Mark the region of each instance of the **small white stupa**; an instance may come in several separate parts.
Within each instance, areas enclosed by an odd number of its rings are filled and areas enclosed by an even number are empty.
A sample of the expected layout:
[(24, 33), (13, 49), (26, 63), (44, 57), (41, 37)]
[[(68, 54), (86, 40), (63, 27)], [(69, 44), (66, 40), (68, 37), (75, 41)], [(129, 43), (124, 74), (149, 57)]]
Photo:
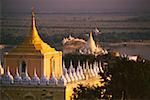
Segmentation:
[(106, 50), (102, 50), (104, 49), (98, 46), (96, 46), (96, 44), (93, 38), (92, 33), (91, 31), (89, 34), (89, 38), (87, 42), (85, 47), (82, 48), (78, 51), (82, 54), (90, 54), (97, 55), (101, 54), (102, 55), (107, 53), (107, 51)]

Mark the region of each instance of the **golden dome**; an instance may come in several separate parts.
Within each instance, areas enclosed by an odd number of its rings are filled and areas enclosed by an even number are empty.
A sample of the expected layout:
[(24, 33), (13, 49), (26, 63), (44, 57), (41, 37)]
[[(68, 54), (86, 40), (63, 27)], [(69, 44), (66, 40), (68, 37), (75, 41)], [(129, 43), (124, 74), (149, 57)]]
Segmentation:
[(50, 47), (50, 46), (41, 39), (38, 33), (36, 26), (35, 19), (35, 15), (33, 11), (32, 12), (31, 27), (30, 33), (28, 35), (24, 41), (24, 42), (19, 45), (10, 52), (11, 53), (23, 53), (21, 52), (26, 53), (37, 53), (41, 54), (42, 52), (42, 54), (50, 52), (55, 52), (55, 49)]

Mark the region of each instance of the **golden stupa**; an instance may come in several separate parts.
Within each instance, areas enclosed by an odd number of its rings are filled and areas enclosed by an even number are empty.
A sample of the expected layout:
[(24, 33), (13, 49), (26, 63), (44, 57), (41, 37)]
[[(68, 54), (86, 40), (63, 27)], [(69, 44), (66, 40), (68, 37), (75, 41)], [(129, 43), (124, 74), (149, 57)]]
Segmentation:
[(33, 11), (32, 14), (31, 28), (30, 32), (23, 43), (16, 48), (11, 51), (10, 53), (37, 53), (42, 54), (50, 52), (55, 52), (55, 49), (50, 47), (48, 44), (43, 42), (43, 41), (38, 34), (38, 32), (36, 28), (35, 17), (35, 15)]
[[(34, 75), (33, 74), (33, 70), (36, 69), (37, 69), (37, 74), (40, 76), (45, 75), (49, 78), (52, 74), (52, 70), (54, 70), (56, 77), (60, 77), (60, 75), (62, 72), (62, 53), (61, 51), (57, 51), (53, 48), (51, 47), (41, 39), (39, 35), (36, 27), (35, 16), (34, 12), (32, 10), (31, 27), (30, 31), (29, 33), (25, 39), (24, 42), (19, 45), (13, 49), (9, 52), (7, 52), (4, 56), (5, 65), (10, 67), (10, 71), (14, 73), (11, 74), (14, 74), (15, 72), (16, 67), (18, 68), (20, 73), (22, 74), (25, 73), (25, 69), (27, 69), (30, 76)], [(23, 65), (23, 69), (22, 67)]]

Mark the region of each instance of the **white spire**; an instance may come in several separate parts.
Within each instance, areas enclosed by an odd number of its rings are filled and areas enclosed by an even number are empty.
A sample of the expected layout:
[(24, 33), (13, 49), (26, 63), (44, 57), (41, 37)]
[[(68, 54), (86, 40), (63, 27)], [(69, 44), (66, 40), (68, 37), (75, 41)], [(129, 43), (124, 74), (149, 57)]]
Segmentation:
[(9, 66), (7, 68), (7, 73), (5, 74), (10, 75)]
[(63, 74), (67, 73), (67, 70), (65, 66), (65, 62), (63, 60)]
[(82, 79), (85, 79), (84, 73), (83, 69), (84, 71), (85, 64), (83, 62), (83, 66), (79, 68), (80, 76), (81, 74)]
[(69, 76), (72, 82), (76, 81), (75, 80), (73, 76), (72, 71), (71, 69), (67, 70), (69, 71), (68, 74), (69, 72)]
[(96, 46), (95, 42), (92, 35), (92, 32), (89, 33), (89, 38), (87, 42), (86, 41), (86, 46), (80, 49), (79, 48), (79, 53), (87, 55), (87, 54), (91, 54), (96, 56), (100, 54), (105, 54), (104, 50), (102, 50), (104, 49), (98, 46), (99, 45)]
[(0, 75), (4, 74), (4, 70), (2, 66), (1, 59), (0, 61)]
[(70, 59), (70, 69), (73, 69), (72, 59), (71, 61)]
[(55, 72), (53, 68), (52, 70), (52, 74), (50, 79), (49, 80), (49, 84), (51, 85), (55, 85), (59, 82), (58, 81), (55, 76)]
[(95, 62), (94, 66), (95, 64), (94, 69), (94, 70), (98, 75), (99, 71), (98, 62)]
[(67, 81), (64, 76), (65, 75), (61, 75), (60, 79), (58, 80), (58, 84), (62, 85), (66, 85)]
[(88, 49), (93, 53), (94, 53), (96, 48), (95, 41), (93, 39), (92, 32), (90, 32), (89, 35), (89, 40), (87, 42), (87, 49)]
[(16, 68), (16, 76), (19, 76), (20, 77), (18, 70), (18, 68)]
[(86, 72), (85, 63), (83, 61), (83, 72), (85, 75)]
[(82, 78), (81, 72), (82, 68), (80, 65), (80, 61), (78, 61), (78, 64), (76, 72), (78, 79), (81, 80)]
[(87, 71), (89, 68), (89, 64), (87, 60), (86, 61), (86, 67)]
[(97, 68), (97, 62), (95, 60), (93, 67), (93, 71), (95, 74), (96, 77), (98, 75)]
[(55, 85), (59, 82), (58, 81), (55, 76), (53, 71), (52, 74), (52, 75), (49, 81), (49, 84), (51, 85)]
[(92, 76), (95, 76), (95, 74), (92, 67), (92, 63), (90, 66), (90, 72)]
[(40, 81), (39, 76), (38, 78), (36, 71), (36, 67), (34, 70), (34, 74), (32, 80), (31, 79), (31, 84), (36, 85), (40, 83)]
[(75, 80), (76, 81), (78, 81), (78, 78), (76, 74), (75, 70), (74, 68), (72, 73)]
[[(85, 77), (85, 79), (88, 79), (88, 69), (86, 67), (85, 62), (83, 62), (83, 73)], [(87, 64), (87, 61), (86, 62)]]
[(82, 78), (79, 67), (77, 67), (77, 71), (76, 71), (78, 79), (81, 80)]
[(25, 73), (22, 77), (22, 84), (26, 85), (30, 84), (31, 79), (30, 78), (28, 75), (27, 68), (26, 66)]
[(99, 63), (99, 68), (102, 73), (104, 73), (104, 71), (102, 67), (101, 60)]
[(65, 79), (66, 77), (67, 82), (71, 82), (71, 80), (67, 72), (64, 74)]
[(16, 69), (16, 74), (14, 78), (14, 83), (16, 84), (20, 84), (22, 80), (19, 74), (18, 69), (17, 67)]
[(80, 65), (80, 60), (78, 60), (78, 67), (82, 67)]
[(65, 68), (65, 61), (63, 59), (63, 68)]
[(85, 79), (85, 74), (84, 76), (83, 70), (80, 69), (80, 72), (82, 79)]
[(69, 76), (71, 79), (71, 81), (77, 81), (78, 79), (76, 75), (75, 69), (73, 68), (72, 61), (70, 61)]
[(3, 77), (2, 78), (2, 84), (12, 84), (13, 82), (13, 77), (10, 73), (9, 68), (8, 66), (6, 70), (5, 68), (5, 72)]
[(49, 82), (45, 75), (43, 74), (40, 80), (40, 84), (42, 85), (46, 85), (50, 83)]
[(65, 62), (63, 60), (63, 75), (65, 78), (67, 82), (71, 82), (71, 80), (67, 72), (67, 68), (65, 66)]

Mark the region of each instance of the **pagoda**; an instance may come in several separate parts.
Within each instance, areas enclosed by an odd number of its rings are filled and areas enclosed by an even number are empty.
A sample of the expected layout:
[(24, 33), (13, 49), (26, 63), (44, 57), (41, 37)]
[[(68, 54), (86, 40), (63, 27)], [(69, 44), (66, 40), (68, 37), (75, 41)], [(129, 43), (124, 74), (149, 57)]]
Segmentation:
[(53, 48), (51, 47), (41, 39), (39, 35), (36, 27), (35, 16), (34, 12), (32, 10), (31, 24), (31, 28), (29, 33), (23, 42), (24, 43), (22, 43), (13, 49), (9, 52), (5, 53), (4, 58), (4, 62), (6, 67), (9, 66), (11, 71), (14, 76), (16, 67), (19, 69), (19, 73), (22, 75), (26, 74), (25, 73), (25, 69), (27, 69), (29, 74), (29, 76), (33, 76), (33, 70), (36, 69), (38, 77), (39, 75), (40, 77), (44, 75), (49, 78), (52, 74), (52, 70), (53, 70), (56, 77), (60, 77), (60, 75), (62, 71), (61, 67), (62, 65), (62, 53), (61, 51), (57, 51)]
[(104, 55), (108, 53), (107, 50), (106, 50), (101, 47), (97, 45), (96, 44), (93, 38), (92, 33), (91, 31), (89, 34), (89, 39), (87, 41), (85, 46), (80, 49), (79, 48), (79, 53), (87, 55), (91, 54), (96, 56), (99, 55)]
[(31, 29), (28, 35), (25, 39), (24, 42), (19, 45), (13, 49), (9, 52), (6, 52), (4, 56), (4, 62), (3, 66), (0, 65), (0, 98), (2, 98), (2, 100), (72, 100), (72, 94), (74, 93), (73, 88), (77, 87), (79, 83), (80, 84), (93, 86), (91, 85), (102, 85), (100, 77), (97, 73), (100, 73), (100, 69), (102, 69), (101, 62), (96, 62), (96, 61), (92, 64), (91, 64), (87, 61), (85, 62), (81, 65), (79, 60), (77, 66), (73, 65), (72, 61), (70, 59), (70, 65), (68, 69), (66, 68), (64, 60), (62, 65), (62, 53), (61, 51), (57, 51), (42, 40), (39, 35), (36, 26), (35, 19), (35, 15), (33, 11), (32, 12)]

